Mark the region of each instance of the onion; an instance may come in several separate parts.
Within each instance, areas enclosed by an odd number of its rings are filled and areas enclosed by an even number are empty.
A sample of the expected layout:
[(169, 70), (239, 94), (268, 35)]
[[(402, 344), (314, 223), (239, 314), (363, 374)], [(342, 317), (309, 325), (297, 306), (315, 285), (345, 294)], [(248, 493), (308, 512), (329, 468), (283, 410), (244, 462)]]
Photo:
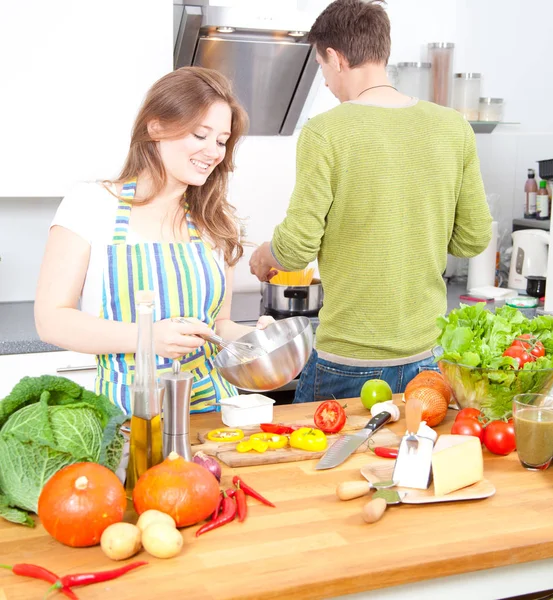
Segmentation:
[(211, 472), (220, 483), (221, 477), (221, 467), (217, 460), (213, 457), (209, 456), (202, 451), (199, 451), (194, 454), (193, 458), (193, 462), (205, 468)]

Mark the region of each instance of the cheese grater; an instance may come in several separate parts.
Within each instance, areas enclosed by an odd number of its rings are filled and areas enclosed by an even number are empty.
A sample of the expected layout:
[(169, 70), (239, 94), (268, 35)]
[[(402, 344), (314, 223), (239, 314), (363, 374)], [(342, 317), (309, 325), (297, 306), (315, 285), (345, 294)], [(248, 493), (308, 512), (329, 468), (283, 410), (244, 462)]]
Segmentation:
[(388, 412), (384, 411), (375, 416), (367, 423), (363, 429), (353, 434), (340, 436), (330, 448), (326, 452), (314, 468), (319, 470), (334, 468), (342, 463), (364, 443), (379, 429), (390, 420), (391, 416)]

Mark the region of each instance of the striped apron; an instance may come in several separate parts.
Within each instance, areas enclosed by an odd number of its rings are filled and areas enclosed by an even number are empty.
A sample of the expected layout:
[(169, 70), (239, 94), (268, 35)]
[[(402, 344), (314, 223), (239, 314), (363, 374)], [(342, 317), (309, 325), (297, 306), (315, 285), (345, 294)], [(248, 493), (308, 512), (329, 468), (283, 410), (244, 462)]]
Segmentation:
[[(178, 317), (196, 317), (212, 328), (223, 303), (225, 292), (225, 280), (224, 271), (217, 262), (210, 246), (202, 241), (186, 207), (186, 219), (190, 243), (165, 243), (147, 242), (131, 245), (126, 242), (132, 205), (130, 201), (136, 193), (136, 178), (124, 184), (118, 206), (112, 244), (108, 245), (103, 277), (103, 295), (100, 318), (122, 322), (136, 322), (135, 293), (140, 290), (153, 290), (155, 294), (154, 321)], [(203, 346), (180, 359), (182, 368), (194, 374), (190, 413), (218, 410), (218, 399), (237, 394), (236, 389), (219, 375), (211, 361), (217, 351), (215, 346), (206, 342)], [(135, 354), (108, 354), (97, 356), (96, 392), (104, 394), (127, 413), (131, 414), (131, 393), (135, 364)], [(156, 356), (158, 376), (172, 370), (172, 360)]]

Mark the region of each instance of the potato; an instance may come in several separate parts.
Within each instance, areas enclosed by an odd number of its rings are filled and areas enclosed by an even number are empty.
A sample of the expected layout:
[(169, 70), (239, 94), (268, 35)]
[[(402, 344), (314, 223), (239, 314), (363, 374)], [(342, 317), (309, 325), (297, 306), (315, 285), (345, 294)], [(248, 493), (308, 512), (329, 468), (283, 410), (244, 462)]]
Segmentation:
[(183, 539), (180, 531), (170, 524), (157, 522), (150, 525), (143, 531), (142, 538), (142, 543), (146, 551), (153, 556), (159, 558), (170, 558), (175, 556), (180, 553), (183, 543)]
[(176, 524), (173, 518), (169, 515), (160, 511), (154, 509), (150, 509), (141, 514), (136, 524), (139, 529), (143, 532), (150, 525), (154, 523), (165, 523), (176, 527)]
[(124, 560), (136, 554), (141, 549), (141, 532), (139, 528), (132, 524), (124, 522), (120, 522), (109, 525), (102, 534), (101, 539), (101, 547), (106, 556), (113, 560)]

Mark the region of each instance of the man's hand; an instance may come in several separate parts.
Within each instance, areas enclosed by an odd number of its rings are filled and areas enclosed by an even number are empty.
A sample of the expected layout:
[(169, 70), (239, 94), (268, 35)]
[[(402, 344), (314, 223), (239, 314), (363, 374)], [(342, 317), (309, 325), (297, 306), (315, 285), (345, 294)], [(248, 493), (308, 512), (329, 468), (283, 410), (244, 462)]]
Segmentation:
[(258, 247), (251, 256), (249, 264), (251, 273), (255, 275), (260, 281), (265, 282), (269, 281), (278, 272), (276, 267), (278, 266), (277, 262), (273, 256), (271, 251), (269, 242), (265, 242)]

